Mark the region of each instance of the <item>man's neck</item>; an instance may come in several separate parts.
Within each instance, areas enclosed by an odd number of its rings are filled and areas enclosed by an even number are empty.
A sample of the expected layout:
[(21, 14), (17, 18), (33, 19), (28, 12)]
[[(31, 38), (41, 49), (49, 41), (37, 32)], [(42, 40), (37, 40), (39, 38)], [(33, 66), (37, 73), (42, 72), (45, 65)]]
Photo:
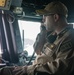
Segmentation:
[(55, 30), (56, 33), (58, 34), (67, 26), (69, 25), (67, 24), (61, 24), (57, 26)]

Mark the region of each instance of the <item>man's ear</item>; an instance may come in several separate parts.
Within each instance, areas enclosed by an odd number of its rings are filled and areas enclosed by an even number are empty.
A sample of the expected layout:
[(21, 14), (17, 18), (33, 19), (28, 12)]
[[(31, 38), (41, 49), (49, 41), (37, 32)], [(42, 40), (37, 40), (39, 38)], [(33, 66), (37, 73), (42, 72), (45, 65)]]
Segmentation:
[(54, 19), (56, 23), (59, 19), (59, 15), (58, 14), (54, 14)]

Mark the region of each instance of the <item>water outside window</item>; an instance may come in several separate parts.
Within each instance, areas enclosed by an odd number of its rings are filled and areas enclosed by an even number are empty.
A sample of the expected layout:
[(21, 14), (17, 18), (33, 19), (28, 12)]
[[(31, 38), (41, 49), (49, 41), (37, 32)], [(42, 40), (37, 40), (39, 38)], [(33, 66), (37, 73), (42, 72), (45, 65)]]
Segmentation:
[[(37, 22), (23, 21), (20, 20), (18, 21), (21, 35), (21, 37), (23, 45), (23, 49), (27, 51), (29, 56), (33, 54), (34, 48), (33, 50), (33, 45), (36, 39), (37, 34), (40, 32), (40, 25), (42, 25), (38, 22)], [(23, 39), (23, 35), (24, 33), (24, 37)]]

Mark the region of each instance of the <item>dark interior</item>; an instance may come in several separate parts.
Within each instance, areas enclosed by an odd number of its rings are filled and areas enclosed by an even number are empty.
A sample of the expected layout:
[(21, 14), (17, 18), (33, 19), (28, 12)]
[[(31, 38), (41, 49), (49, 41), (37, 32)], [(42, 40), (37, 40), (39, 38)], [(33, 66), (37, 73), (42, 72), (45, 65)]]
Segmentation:
[[(60, 1), (66, 5), (69, 11), (68, 22), (74, 22), (73, 17), (74, 19), (74, 1), (72, 0), (12, 0), (11, 9), (12, 10), (16, 7), (18, 6), (23, 8), (23, 10), (25, 13), (25, 17), (21, 18), (23, 19), (37, 21), (41, 21), (42, 16), (41, 18), (41, 16), (36, 16), (36, 14), (35, 10), (44, 8), (49, 2), (54, 1)], [(18, 16), (18, 18), (19, 18), (19, 17)]]

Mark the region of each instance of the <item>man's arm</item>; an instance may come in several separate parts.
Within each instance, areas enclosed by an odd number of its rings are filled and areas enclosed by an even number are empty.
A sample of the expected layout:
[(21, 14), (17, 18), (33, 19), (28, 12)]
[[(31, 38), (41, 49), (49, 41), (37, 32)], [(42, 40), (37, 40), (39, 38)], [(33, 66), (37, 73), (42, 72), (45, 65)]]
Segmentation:
[[(70, 73), (74, 70), (74, 49), (73, 45), (74, 45), (72, 42), (74, 41), (72, 40), (68, 39), (70, 40), (67, 39), (64, 41), (63, 42), (60, 46), (59, 49), (56, 54), (56, 59), (54, 59), (54, 60), (50, 62), (51, 61), (48, 61), (44, 64), (37, 64), (37, 65), (33, 67), (33, 64), (32, 66), (28, 66), (27, 70), (28, 74), (33, 74), (34, 70), (41, 72), (46, 72), (50, 74), (58, 74), (56, 75), (60, 74), (58, 75), (64, 75), (62, 74), (67, 75)], [(67, 42), (67, 40), (68, 40), (68, 41)], [(53, 56), (54, 56), (54, 55), (53, 54)], [(41, 59), (42, 59), (42, 58), (41, 57)]]

